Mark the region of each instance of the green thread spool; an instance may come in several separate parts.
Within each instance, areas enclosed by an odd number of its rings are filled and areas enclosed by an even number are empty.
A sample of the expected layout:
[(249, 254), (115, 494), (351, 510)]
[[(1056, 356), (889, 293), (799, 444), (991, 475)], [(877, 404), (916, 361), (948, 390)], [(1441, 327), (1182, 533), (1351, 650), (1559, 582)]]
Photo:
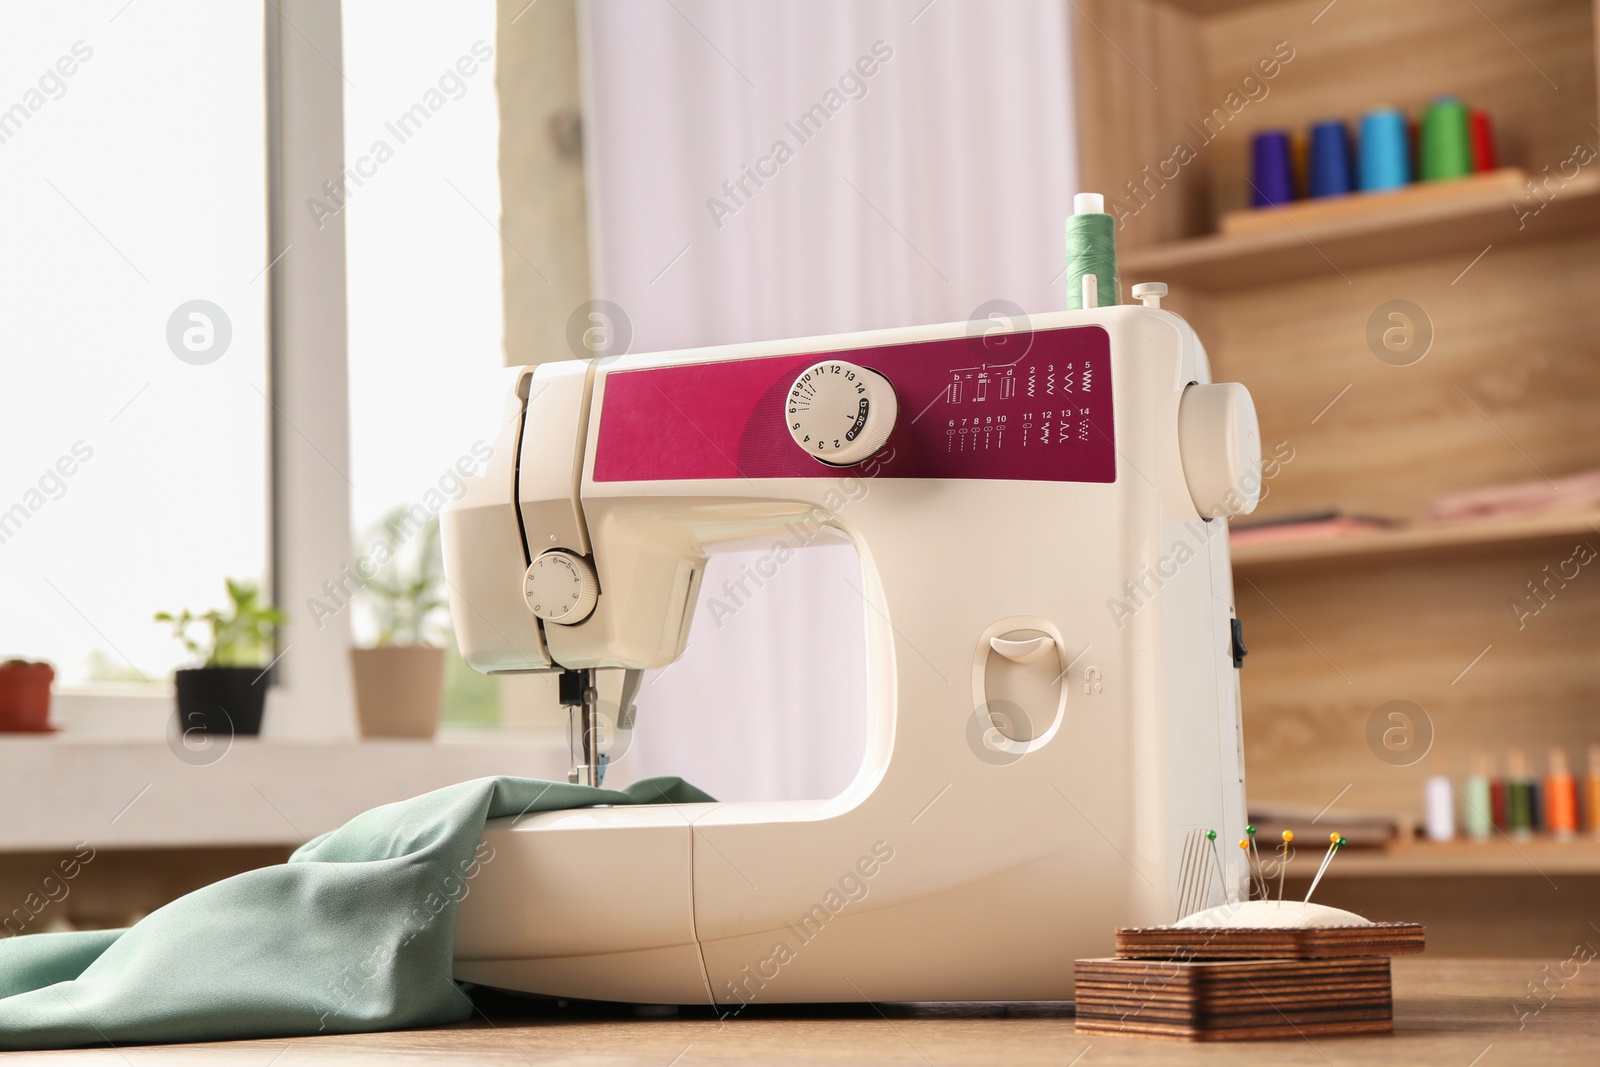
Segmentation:
[(1474, 840), (1487, 840), (1493, 836), (1492, 803), (1489, 780), (1490, 770), (1486, 757), (1474, 757), (1470, 774), (1463, 786), (1463, 819), (1467, 835)]
[(1437, 99), (1425, 112), (1422, 123), (1420, 153), (1421, 157), (1420, 176), (1425, 181), (1449, 179), (1472, 174), (1472, 155), (1468, 111), (1460, 98), (1445, 96)]
[(1081, 193), (1074, 196), (1074, 214), (1067, 219), (1065, 237), (1068, 295), (1068, 309), (1084, 310), (1083, 277), (1092, 275), (1096, 280), (1096, 307), (1113, 306), (1121, 302), (1115, 250), (1115, 219), (1104, 211), (1104, 198), (1099, 194)]
[(1526, 757), (1521, 750), (1513, 749), (1508, 757), (1507, 790), (1507, 822), (1513, 837), (1521, 838), (1531, 836), (1534, 828), (1532, 788), (1532, 779)]

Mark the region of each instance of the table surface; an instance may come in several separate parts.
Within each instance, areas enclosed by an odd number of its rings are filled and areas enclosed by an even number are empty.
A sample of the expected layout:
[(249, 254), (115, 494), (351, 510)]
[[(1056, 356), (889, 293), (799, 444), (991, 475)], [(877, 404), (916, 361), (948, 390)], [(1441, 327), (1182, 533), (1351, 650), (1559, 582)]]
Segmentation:
[[(1499, 1067), (1504, 1064), (1594, 1064), (1600, 1061), (1600, 964), (1569, 960), (1437, 960), (1395, 959), (1396, 1031), (1391, 1035), (1212, 1044), (1077, 1035), (1068, 1005), (884, 1005), (768, 1007), (722, 1021), (703, 1008), (653, 1016), (625, 1007), (568, 1007), (496, 998), (472, 1022), (430, 1030), (193, 1045), (130, 1047), (8, 1055), (7, 1062), (91, 1063), (128, 1067), (222, 1063), (274, 1067), (399, 1062), (404, 1064), (591, 1065), (610, 1067), (692, 1067), (707, 1064), (797, 1065), (902, 1064), (912, 1067), (957, 1064), (1051, 1065), (1150, 1064), (1300, 1064), (1329, 1067), (1405, 1064), (1411, 1067)], [(1542, 1009), (1528, 992), (1528, 982), (1547, 986)]]

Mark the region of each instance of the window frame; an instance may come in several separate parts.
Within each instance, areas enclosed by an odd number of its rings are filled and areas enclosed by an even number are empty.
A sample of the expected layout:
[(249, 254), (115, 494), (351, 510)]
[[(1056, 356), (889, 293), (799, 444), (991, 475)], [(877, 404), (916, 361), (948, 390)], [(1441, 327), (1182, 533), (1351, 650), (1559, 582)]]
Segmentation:
[[(280, 741), (346, 741), (356, 736), (349, 656), (350, 623), (344, 612), (313, 628), (296, 606), (347, 563), (350, 524), (348, 372), (344, 226), (342, 213), (325, 217), (315, 227), (304, 208), (305, 189), (320, 189), (325, 178), (343, 174), (343, 72), (330, 57), (342, 58), (342, 3), (338, 0), (267, 0), (262, 4), (266, 163), (265, 246), (268, 525), (266, 571), (273, 602), (289, 613), (268, 678), (267, 736)], [(129, 686), (76, 686), (56, 691), (56, 718), (76, 739), (145, 736), (159, 722), (171, 720), (171, 683), (141, 691)]]

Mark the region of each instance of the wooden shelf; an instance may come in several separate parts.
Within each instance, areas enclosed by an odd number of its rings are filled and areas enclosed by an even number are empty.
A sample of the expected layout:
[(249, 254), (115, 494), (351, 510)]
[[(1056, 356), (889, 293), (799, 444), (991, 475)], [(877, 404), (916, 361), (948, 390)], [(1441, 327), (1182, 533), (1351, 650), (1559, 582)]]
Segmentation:
[(1171, 7), (1201, 16), (1225, 13), (1239, 9), (1279, 1), (1277, 0), (1163, 0)]
[[(1336, 859), (1326, 878), (1353, 877), (1367, 878), (1508, 876), (1553, 877), (1560, 875), (1600, 875), (1600, 840), (1586, 836), (1560, 842), (1543, 836), (1517, 842), (1499, 835), (1488, 841), (1425, 842), (1406, 847), (1382, 850), (1351, 850)], [(1316, 864), (1297, 874), (1291, 863), (1289, 881), (1307, 882)]]
[(1225, 290), (1302, 277), (1324, 276), (1337, 280), (1344, 273), (1366, 267), (1451, 254), (1460, 254), (1463, 269), (1490, 244), (1567, 239), (1600, 230), (1600, 174), (1579, 174), (1538, 215), (1524, 220), (1522, 230), (1502, 188), (1490, 184), (1472, 194), (1425, 204), (1374, 200), (1370, 212), (1304, 223), (1281, 231), (1243, 236), (1210, 236), (1127, 250), (1121, 257), (1120, 272), (1129, 282), (1158, 281), (1206, 290)]
[(1208, 14), (1226, 14), (1230, 11), (1237, 11), (1241, 8), (1252, 8), (1270, 3), (1282, 3), (1284, 0), (1161, 0), (1166, 6), (1200, 16), (1208, 16)]
[(1319, 539), (1235, 546), (1232, 554), (1234, 569), (1244, 571), (1304, 563), (1384, 561), (1401, 556), (1474, 550), (1493, 550), (1538, 542), (1594, 535), (1600, 526), (1600, 511), (1565, 511), (1494, 520), (1427, 523), (1402, 528)]

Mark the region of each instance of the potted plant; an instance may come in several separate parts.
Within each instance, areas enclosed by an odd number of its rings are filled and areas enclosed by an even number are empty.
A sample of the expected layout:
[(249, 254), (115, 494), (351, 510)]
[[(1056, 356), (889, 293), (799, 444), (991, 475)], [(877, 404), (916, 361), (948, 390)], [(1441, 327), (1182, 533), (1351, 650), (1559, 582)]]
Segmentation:
[[(377, 564), (360, 567), (362, 573), (373, 570), (360, 589), (360, 598), (376, 619), (376, 645), (351, 650), (358, 720), (362, 737), (430, 738), (435, 734), (442, 711), (447, 650), (440, 643), (446, 619), (446, 603), (438, 518), (415, 528), (405, 507), (390, 512), (373, 552), (362, 559)], [(401, 542), (391, 549), (389, 538)]]
[[(253, 736), (260, 732), (267, 687), (264, 683), (265, 667), (277, 628), (287, 620), (285, 614), (266, 603), (255, 584), (226, 580), (230, 605), (226, 611), (212, 610), (196, 616), (187, 609), (176, 615), (164, 611), (155, 615), (155, 621), (169, 623), (185, 648), (202, 662), (199, 667), (176, 670), (175, 679), (180, 730)], [(198, 639), (192, 633), (195, 623), (206, 627)]]
[(13, 659), (0, 664), (0, 732), (39, 733), (53, 732), (49, 720), (51, 685), (54, 678), (53, 668), (47, 663)]

